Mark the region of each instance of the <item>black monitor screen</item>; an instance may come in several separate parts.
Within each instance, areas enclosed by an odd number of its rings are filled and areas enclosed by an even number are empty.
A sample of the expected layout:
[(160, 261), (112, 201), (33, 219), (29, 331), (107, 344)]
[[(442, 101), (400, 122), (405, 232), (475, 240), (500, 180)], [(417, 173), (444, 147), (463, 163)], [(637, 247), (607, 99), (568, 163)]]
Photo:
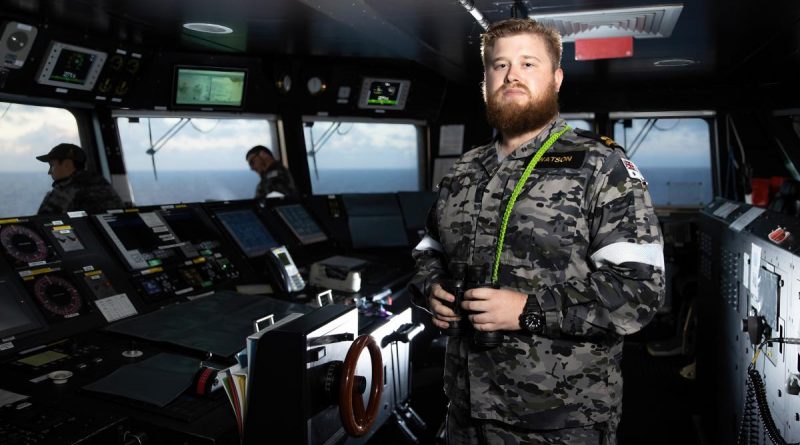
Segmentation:
[(181, 262), (185, 258), (181, 251), (182, 243), (158, 214), (154, 212), (132, 212), (130, 213), (113, 213), (96, 215), (97, 221), (111, 240), (130, 268), (135, 270), (158, 266), (167, 263)]
[(246, 70), (228, 70), (200, 68), (177, 67), (175, 77), (175, 83), (174, 104), (180, 106), (219, 107), (239, 107), (243, 106), (246, 76)]
[(80, 52), (67, 49), (63, 49), (49, 78), (52, 80), (75, 84), (83, 84), (96, 56), (95, 54)]
[(92, 90), (107, 57), (107, 53), (100, 51), (59, 42), (52, 42), (43, 60), (37, 80), (41, 84), (59, 87), (83, 90)]
[(394, 194), (353, 194), (341, 196), (343, 200), (348, 216), (348, 222), (353, 248), (404, 246), (408, 245), (408, 240), (400, 208)]
[(22, 294), (17, 287), (6, 281), (0, 281), (0, 318), (0, 339), (8, 338), (22, 333), (40, 328), (42, 325), (34, 314), (30, 303), (26, 303), (23, 299)]
[(274, 247), (279, 247), (277, 243), (258, 217), (251, 209), (243, 209), (239, 210), (233, 210), (217, 211), (215, 214), (228, 232), (247, 257), (251, 258), (260, 256), (264, 254)]
[(300, 242), (305, 245), (327, 240), (327, 236), (317, 224), (302, 205), (298, 204), (280, 206), (275, 208), (276, 211)]
[(398, 110), (404, 110), (410, 86), (410, 80), (366, 78), (362, 82), (361, 91), (358, 104), (360, 108), (375, 109)]
[(414, 230), (421, 229), (425, 227), (429, 213), (436, 200), (436, 192), (428, 191), (420, 192), (398, 192), (398, 198), (407, 229)]
[(190, 243), (199, 249), (212, 249), (219, 246), (219, 234), (209, 226), (200, 216), (196, 214), (194, 209), (186, 207), (163, 209), (159, 211), (162, 216), (178, 239), (184, 242)]

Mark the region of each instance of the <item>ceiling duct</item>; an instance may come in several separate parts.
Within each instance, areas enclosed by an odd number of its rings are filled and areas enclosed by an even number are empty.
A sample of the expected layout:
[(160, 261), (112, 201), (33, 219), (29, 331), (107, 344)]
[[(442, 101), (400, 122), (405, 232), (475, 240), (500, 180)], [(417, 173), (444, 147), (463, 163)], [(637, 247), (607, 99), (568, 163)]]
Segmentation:
[(570, 12), (566, 13), (534, 14), (529, 16), (545, 25), (555, 27), (562, 36), (563, 42), (572, 42), (578, 39), (588, 39), (632, 36), (636, 38), (662, 38), (670, 36), (683, 8), (683, 4), (670, 4), (664, 5)]

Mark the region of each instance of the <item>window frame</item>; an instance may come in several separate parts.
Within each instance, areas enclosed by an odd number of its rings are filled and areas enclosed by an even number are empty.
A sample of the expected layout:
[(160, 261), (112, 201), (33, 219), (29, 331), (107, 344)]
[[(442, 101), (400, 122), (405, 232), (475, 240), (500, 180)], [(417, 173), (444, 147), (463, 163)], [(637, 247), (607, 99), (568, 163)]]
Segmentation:
[[(417, 149), (417, 184), (420, 191), (425, 190), (428, 179), (427, 166), (428, 141), (430, 130), (426, 121), (418, 119), (390, 118), (376, 118), (349, 116), (307, 115), (301, 115), (302, 134), (305, 152), (306, 167), (310, 177), (312, 175), (311, 166), (308, 153), (310, 148), (306, 142), (306, 134), (305, 130), (307, 122), (333, 122), (352, 123), (375, 124), (402, 124), (413, 125), (416, 131)], [(314, 190), (312, 180), (309, 183), (311, 195), (320, 196)]]
[[(125, 155), (122, 140), (116, 123), (118, 118), (178, 118), (216, 119), (235, 120), (259, 120), (271, 122), (275, 130), (271, 135), (270, 146), (273, 152), (284, 166), (288, 167), (284, 138), (281, 136), (282, 122), (278, 115), (267, 113), (248, 113), (217, 111), (210, 112), (173, 110), (150, 110), (116, 109), (111, 111), (111, 119), (116, 128), (116, 136), (119, 147), (119, 156), (124, 166), (124, 174), (111, 176), (121, 176), (124, 185), (130, 192), (128, 196), (130, 201), (136, 206), (141, 205), (134, 202), (135, 192), (128, 176), (128, 166), (125, 162)], [(169, 202), (156, 205), (171, 204)]]
[[(709, 156), (711, 176), (711, 189), (712, 199), (719, 194), (720, 186), (719, 170), (720, 156), (718, 142), (717, 112), (713, 110), (664, 110), (660, 111), (637, 112), (627, 111), (622, 111), (610, 112), (608, 116), (608, 127), (612, 133), (617, 122), (626, 119), (646, 119), (650, 118), (663, 119), (700, 119), (705, 121), (708, 126), (709, 144)], [(694, 206), (682, 205), (656, 205), (660, 208), (675, 209), (701, 209), (703, 205)]]

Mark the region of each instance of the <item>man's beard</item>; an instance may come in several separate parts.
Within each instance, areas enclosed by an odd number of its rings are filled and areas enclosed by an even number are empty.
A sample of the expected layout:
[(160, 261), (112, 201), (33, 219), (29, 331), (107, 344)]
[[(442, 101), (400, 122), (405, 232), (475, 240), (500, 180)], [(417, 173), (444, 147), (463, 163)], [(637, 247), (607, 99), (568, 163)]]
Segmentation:
[(505, 104), (501, 103), (499, 99), (505, 89), (510, 88), (524, 89), (530, 96), (530, 91), (526, 86), (519, 84), (513, 84), (502, 87), (491, 94), (486, 94), (486, 113), (488, 123), (499, 131), (505, 136), (517, 136), (542, 127), (551, 121), (558, 114), (558, 97), (553, 81), (542, 92), (539, 96), (531, 96), (527, 102), (521, 104), (513, 101)]

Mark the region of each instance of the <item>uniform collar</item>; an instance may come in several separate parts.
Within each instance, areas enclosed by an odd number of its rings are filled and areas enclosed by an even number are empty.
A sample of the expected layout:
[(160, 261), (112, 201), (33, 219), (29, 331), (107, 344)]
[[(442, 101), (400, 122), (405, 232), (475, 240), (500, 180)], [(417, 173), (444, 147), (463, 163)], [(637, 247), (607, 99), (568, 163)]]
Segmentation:
[[(537, 151), (552, 134), (562, 130), (567, 124), (558, 114), (555, 119), (543, 130), (535, 137), (517, 147), (506, 159), (524, 159), (534, 155)], [(499, 140), (496, 140), (494, 146), (495, 150), (493, 150), (492, 155), (496, 157)]]
[(58, 186), (65, 186), (69, 184), (74, 180), (80, 176), (80, 174), (81, 170), (75, 170), (72, 174), (64, 178), (62, 178), (56, 181), (53, 181), (52, 185), (53, 187)]

